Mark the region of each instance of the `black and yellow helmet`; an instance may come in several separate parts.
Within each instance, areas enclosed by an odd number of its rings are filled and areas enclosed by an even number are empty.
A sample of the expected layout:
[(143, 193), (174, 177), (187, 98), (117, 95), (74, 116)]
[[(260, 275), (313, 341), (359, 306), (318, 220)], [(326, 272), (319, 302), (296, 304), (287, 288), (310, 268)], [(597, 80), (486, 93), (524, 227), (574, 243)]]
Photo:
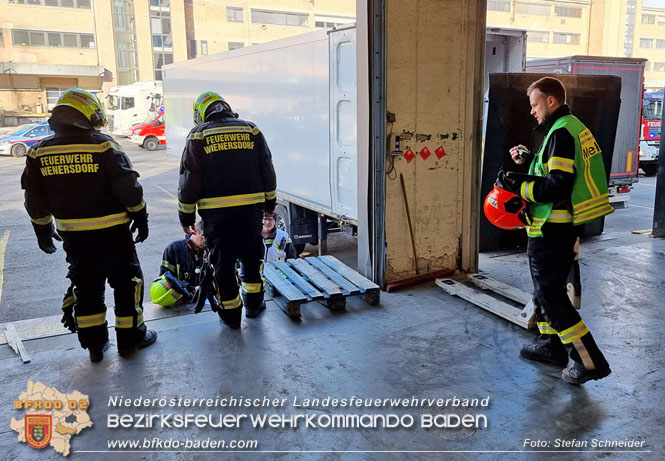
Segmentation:
[(229, 104), (218, 93), (211, 91), (204, 91), (198, 95), (193, 104), (193, 117), (195, 125), (199, 125), (205, 121), (206, 112), (215, 102), (221, 102), (226, 109), (230, 110)]
[(81, 113), (90, 123), (93, 128), (98, 129), (106, 125), (107, 121), (103, 106), (96, 95), (88, 91), (78, 88), (70, 88), (60, 95), (57, 101), (54, 109), (60, 106), (67, 106), (72, 108)]

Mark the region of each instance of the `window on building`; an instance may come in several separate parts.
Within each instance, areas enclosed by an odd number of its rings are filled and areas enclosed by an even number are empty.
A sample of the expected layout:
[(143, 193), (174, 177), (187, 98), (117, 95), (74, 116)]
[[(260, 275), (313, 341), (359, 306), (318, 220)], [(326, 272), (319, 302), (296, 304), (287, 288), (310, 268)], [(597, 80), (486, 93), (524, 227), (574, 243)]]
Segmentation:
[(47, 42), (46, 38), (45, 37), (45, 33), (40, 31), (31, 31), (30, 33), (29, 31), (30, 42), (31, 46), (46, 46)]
[(549, 43), (549, 32), (545, 31), (527, 31), (527, 43)]
[(276, 11), (260, 10), (251, 9), (251, 22), (257, 24), (269, 24), (293, 26), (304, 27), (308, 26), (309, 15), (305, 14), (280, 12)]
[(244, 47), (244, 43), (242, 42), (228, 42), (228, 49), (231, 50), (242, 48)]
[(510, 0), (488, 0), (487, 4), (487, 8), (489, 11), (510, 12)]
[(561, 17), (578, 18), (582, 18), (582, 8), (574, 7), (569, 7), (555, 6), (555, 16)]
[(650, 14), (642, 14), (642, 24), (655, 24), (656, 20), (656, 15)]
[(49, 46), (54, 47), (61, 47), (62, 45), (61, 34), (59, 33), (48, 33), (47, 36), (48, 36), (48, 40)]
[(13, 30), (12, 32), (13, 40), (13, 44), (16, 46), (27, 46), (30, 44), (29, 35), (28, 31), (17, 30)]
[(197, 57), (197, 43), (195, 39), (191, 39), (190, 41), (189, 39), (189, 54), (188, 59), (192, 59)]
[(4, 45), (3, 38), (2, 29), (0, 29), (0, 46)]
[(12, 30), (13, 44), (16, 46), (24, 46), (45, 47), (43, 46), (56, 47), (85, 48), (95, 48), (95, 40), (94, 35), (90, 34), (64, 33), (60, 32), (38, 31)]
[(538, 15), (551, 16), (551, 6), (542, 4), (521, 2), (517, 2), (515, 5), (515, 11), (517, 14), (530, 15)]
[(229, 7), (227, 7), (226, 10), (227, 17), (227, 21), (232, 22), (243, 22), (243, 8)]
[(665, 16), (658, 16), (657, 24), (660, 25), (665, 25)]
[(656, 39), (656, 48), (660, 48), (661, 49), (665, 48), (665, 39)]
[(50, 7), (75, 8), (91, 9), (91, 0), (9, 0), (9, 4), (19, 4), (36, 5)]
[(355, 17), (341, 17), (322, 15), (315, 15), (314, 19), (316, 28), (329, 28), (338, 27), (342, 25), (351, 23), (355, 22)]
[(665, 62), (654, 62), (653, 65), (653, 70), (656, 72), (665, 72)]
[(580, 45), (580, 34), (565, 33), (561, 33), (553, 32), (553, 43), (560, 44), (565, 44)]
[(81, 48), (85, 48), (94, 49), (95, 45), (94, 36), (90, 34), (80, 34), (80, 40)]
[(66, 33), (67, 34), (63, 34), (63, 42), (65, 47), (69, 47), (74, 48), (78, 46), (78, 38), (76, 34), (72, 34)]
[(52, 110), (55, 106), (57, 101), (61, 94), (69, 88), (47, 87), (46, 90), (47, 106), (47, 110)]
[(206, 40), (201, 40), (201, 55), (207, 55), (208, 53), (208, 45)]
[(173, 62), (173, 55), (171, 54), (173, 39), (171, 33), (171, 23), (170, 0), (150, 0), (150, 19), (153, 47), (155, 78), (160, 81), (163, 75), (161, 70), (162, 66)]
[(134, 6), (133, 0), (112, 0), (112, 16), (113, 20), (116, 63), (117, 81), (119, 85), (124, 85), (133, 83), (138, 81), (138, 55), (136, 47), (136, 40)]
[(645, 62), (644, 70), (648, 72), (649, 71), (651, 71), (651, 62)]
[(640, 38), (639, 45), (640, 48), (651, 48), (653, 47), (654, 39), (648, 38)]

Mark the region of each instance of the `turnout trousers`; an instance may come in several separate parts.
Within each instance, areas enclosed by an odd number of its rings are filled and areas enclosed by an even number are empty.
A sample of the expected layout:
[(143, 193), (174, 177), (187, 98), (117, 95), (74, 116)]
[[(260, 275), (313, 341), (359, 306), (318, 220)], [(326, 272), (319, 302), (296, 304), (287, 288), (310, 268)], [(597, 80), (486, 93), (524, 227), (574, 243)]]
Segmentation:
[(527, 250), (534, 289), (533, 296), (537, 321), (540, 334), (537, 341), (542, 344), (546, 343), (555, 350), (564, 347), (571, 359), (588, 370), (603, 369), (609, 366), (606, 360), (596, 344), (589, 330), (572, 304), (567, 293), (567, 279), (575, 258), (575, 244), (578, 236), (577, 229), (570, 224), (557, 224), (547, 223), (542, 227), (543, 237), (529, 238)]
[[(214, 270), (214, 286), (219, 307), (218, 314), (225, 323), (231, 325), (240, 323), (242, 314), (242, 305), (248, 310), (255, 310), (263, 303), (264, 287), (262, 278), (263, 264), (263, 243), (261, 233), (261, 211), (257, 205), (250, 205), (200, 211), (203, 222), (205, 240), (210, 256), (210, 263)], [(239, 277), (242, 284), (239, 288), (236, 276), (236, 260), (239, 264)]]
[(143, 276), (128, 223), (100, 230), (60, 232), (69, 265), (68, 277), (72, 282), (75, 299), (74, 314), (77, 324), (79, 341), (84, 349), (102, 347), (109, 339), (106, 317), (105, 288), (107, 280), (114, 292), (115, 329), (118, 349), (130, 348), (143, 341), (146, 331), (143, 319)]

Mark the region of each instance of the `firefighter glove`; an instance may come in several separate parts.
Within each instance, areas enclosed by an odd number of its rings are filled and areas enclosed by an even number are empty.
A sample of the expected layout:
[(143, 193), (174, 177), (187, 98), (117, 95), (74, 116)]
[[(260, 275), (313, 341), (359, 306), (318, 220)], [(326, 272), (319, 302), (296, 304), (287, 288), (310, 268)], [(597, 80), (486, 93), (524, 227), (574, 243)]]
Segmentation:
[(137, 232), (136, 236), (134, 240), (135, 243), (140, 243), (146, 240), (149, 234), (148, 219), (147, 207), (144, 207), (141, 211), (137, 212), (129, 213), (132, 220), (130, 230), (133, 234), (136, 230)]
[(33, 223), (33, 227), (37, 238), (39, 248), (44, 252), (48, 254), (55, 253), (56, 249), (53, 239), (60, 241), (62, 241), (62, 239), (55, 229), (52, 222), (45, 225), (38, 225)]
[(61, 321), (64, 327), (74, 333), (77, 331), (77, 326), (76, 321), (73, 315), (73, 309), (74, 308), (71, 307), (63, 309), (63, 315)]

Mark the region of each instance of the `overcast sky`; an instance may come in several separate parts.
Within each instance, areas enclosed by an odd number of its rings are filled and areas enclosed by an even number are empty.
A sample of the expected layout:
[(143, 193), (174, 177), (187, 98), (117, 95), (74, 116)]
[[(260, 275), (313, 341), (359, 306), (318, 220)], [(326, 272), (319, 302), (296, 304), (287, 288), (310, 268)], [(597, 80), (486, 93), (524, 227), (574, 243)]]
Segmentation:
[(660, 8), (665, 9), (665, 0), (643, 0), (643, 4), (645, 7)]

